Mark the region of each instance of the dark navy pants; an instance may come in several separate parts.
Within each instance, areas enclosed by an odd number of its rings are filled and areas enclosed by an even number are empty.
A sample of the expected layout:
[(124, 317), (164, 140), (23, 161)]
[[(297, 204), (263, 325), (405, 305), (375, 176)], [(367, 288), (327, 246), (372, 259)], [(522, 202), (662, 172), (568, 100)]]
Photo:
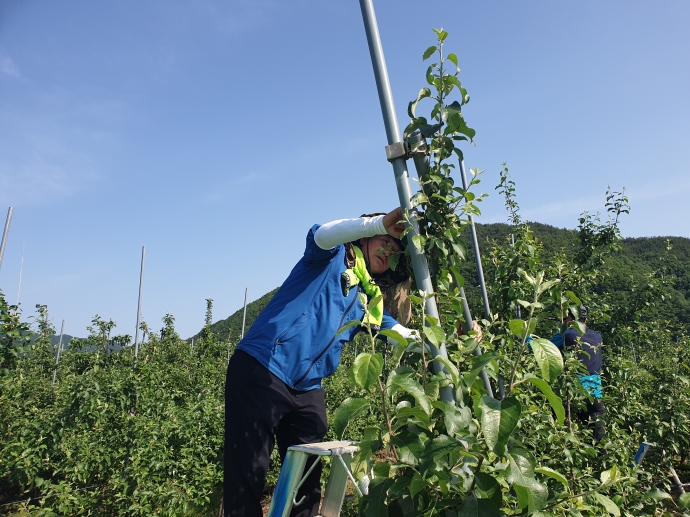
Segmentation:
[[(230, 359), (226, 376), (225, 405), (224, 494), (225, 517), (262, 517), (261, 500), (272, 451), (277, 440), (281, 461), (285, 458), (288, 447), (299, 444), (320, 442), (326, 434), (327, 422), (323, 389), (299, 391), (290, 388), (251, 356), (243, 351), (236, 351)], [(302, 486), (296, 499), (306, 496), (305, 502), (293, 509), (291, 517), (311, 517), (318, 514), (320, 499), (320, 481), (321, 467), (319, 464)], [(306, 471), (316, 458), (307, 461)]]

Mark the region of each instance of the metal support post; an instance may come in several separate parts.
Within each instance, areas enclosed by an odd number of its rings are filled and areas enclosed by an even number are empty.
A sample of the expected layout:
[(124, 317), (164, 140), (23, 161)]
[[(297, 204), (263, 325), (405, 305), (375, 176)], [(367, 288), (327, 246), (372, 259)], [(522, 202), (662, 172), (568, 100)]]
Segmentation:
[(12, 217), (13, 213), (13, 207), (9, 207), (7, 218), (3, 233), (2, 240), (0, 246), (0, 269), (1, 267), (3, 258), (10, 227)]
[(135, 334), (135, 349), (134, 353), (135, 357), (135, 366), (138, 355), (139, 341), (139, 330), (141, 319), (141, 307), (142, 301), (143, 283), (144, 277), (145, 255), (145, 246), (142, 246), (142, 254), (140, 272), (140, 280), (139, 289), (138, 304), (136, 325)]
[[(485, 315), (485, 318), (491, 322), (492, 318), (490, 308), (481, 259), (480, 250), (474, 220), (472, 214), (467, 214), (470, 222), (471, 235), (477, 270), (477, 276), (481, 291)], [(468, 189), (468, 184), (463, 160), (459, 160), (459, 166), (463, 188), (466, 192)], [(502, 375), (499, 372), (498, 377), (499, 398), (502, 400), (505, 396), (504, 384)]]
[[(516, 304), (516, 310), (517, 318), (520, 319), (521, 319), (521, 309), (519, 304)], [(511, 248), (515, 249), (514, 248), (515, 242), (513, 233), (511, 233)]]
[[(419, 131), (415, 131), (407, 138), (407, 146), (410, 150), (418, 177), (423, 180), (429, 169), (429, 164), (428, 149), (426, 140)], [(463, 333), (467, 336), (472, 329), (472, 318), (464, 290), (460, 281), (455, 275), (451, 273), (455, 286), (458, 290), (463, 304), (463, 316), (466, 323), (463, 329)], [(493, 391), (488, 376), (484, 370), (480, 371), (480, 377), (489, 396), (493, 397)], [(479, 345), (472, 353), (477, 356), (483, 353)], [(450, 265), (454, 265), (451, 258)], [(487, 302), (485, 307), (489, 306)], [(463, 187), (467, 190), (467, 186)]]
[[(407, 235), (411, 261), (417, 287), (426, 293), (434, 292), (426, 257), (412, 242), (412, 237), (419, 234), (417, 218), (411, 203), (411, 192), (407, 167), (405, 147), (400, 136), (397, 118), (395, 111), (392, 93), (372, 0), (359, 0), (377, 87), (388, 143), (386, 150), (388, 160), (392, 164), (401, 208), (409, 215), (409, 226), (411, 230)], [(439, 320), (439, 314), (434, 297), (429, 297), (425, 303), (425, 314)], [(441, 389), (440, 398), (446, 401), (455, 401), (451, 387), (447, 386)], [(437, 356), (447, 357), (445, 346), (438, 348), (428, 343), (433, 358)], [(436, 373), (443, 370), (442, 365), (435, 361), (431, 364)]]
[(56, 363), (52, 380), (51, 388), (54, 388), (54, 383), (55, 385), (56, 379), (57, 369), (60, 358), (62, 346), (62, 342), (64, 333), (64, 326), (65, 322), (66, 321), (62, 320), (61, 330), (58, 347), (56, 358)]
[[(491, 319), (491, 314), (485, 282), (478, 241), (474, 220), (472, 215), (468, 214), (468, 218), (470, 222), (471, 235), (473, 248), (475, 255), (477, 270), (478, 281), (480, 286), (486, 319)], [(461, 177), (463, 188), (466, 192), (468, 189), (468, 184), (465, 171), (464, 161), (460, 160), (459, 163)]]
[(19, 306), (21, 287), (23, 272), (23, 264), (25, 252), (25, 245), (24, 243), (22, 250), (22, 255), (20, 265), (20, 272), (19, 277), (18, 290), (16, 302), (15, 306)]
[(240, 339), (243, 339), (245, 331), (246, 315), (247, 304), (247, 300), (248, 288), (245, 288), (244, 309), (243, 314), (243, 318), (241, 335)]

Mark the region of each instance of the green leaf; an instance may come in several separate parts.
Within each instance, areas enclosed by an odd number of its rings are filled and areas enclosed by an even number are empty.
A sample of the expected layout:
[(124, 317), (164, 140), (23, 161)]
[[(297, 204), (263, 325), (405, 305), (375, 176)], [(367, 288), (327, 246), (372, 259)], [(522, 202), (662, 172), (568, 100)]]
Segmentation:
[(406, 338), (405, 338), (398, 332), (394, 330), (390, 329), (385, 329), (387, 330), (382, 330), (378, 333), (388, 338), (389, 343), (391, 340), (397, 344), (406, 347), (408, 346), (408, 342)]
[(408, 114), (411, 119), (415, 119), (415, 112), (417, 104), (424, 98), (427, 98), (431, 96), (431, 92), (429, 88), (424, 87), (420, 91), (415, 101), (410, 102), (408, 106)]
[(454, 385), (458, 386), (460, 381), (459, 372), (457, 368), (447, 357), (443, 357), (442, 355), (438, 355), (434, 360), (439, 362), (444, 365), (445, 368), (449, 374)]
[(431, 125), (427, 124), (421, 124), (419, 127), (421, 133), (423, 137), (428, 138), (432, 136), (435, 133), (441, 128), (441, 124), (435, 124)]
[(426, 428), (428, 428), (431, 422), (429, 416), (422, 408), (418, 407), (411, 407), (403, 407), (396, 410), (395, 416), (400, 422), (401, 420), (401, 425), (406, 425), (409, 418), (417, 419), (418, 423)]
[(573, 322), (572, 320), (572, 327), (574, 328), (582, 335), (586, 334), (587, 330), (587, 326), (583, 323), (578, 320), (574, 320)]
[(407, 296), (411, 302), (417, 305), (421, 305), (424, 301), (422, 298), (413, 294), (411, 294)]
[(541, 338), (537, 338), (530, 341), (530, 345), (534, 354), (537, 363), (540, 368), (542, 378), (549, 382), (555, 381), (562, 372), (564, 367), (563, 358), (558, 348), (548, 340)]
[(451, 453), (455, 454), (459, 451), (467, 455), (474, 457), (465, 451), (465, 447), (461, 442), (446, 435), (441, 435), (429, 441), (425, 445), (424, 451), (420, 459), (424, 462), (431, 462), (435, 463), (437, 467), (443, 467), (443, 457), (444, 457)]
[(424, 453), (425, 445), (421, 440), (418, 434), (406, 432), (402, 434), (394, 435), (391, 439), (391, 444), (395, 446), (398, 450), (399, 457), (401, 462), (411, 465), (416, 465), (418, 462), (418, 458)]
[(411, 496), (413, 497), (426, 488), (426, 483), (422, 477), (419, 473), (415, 473), (409, 485), (409, 491)]
[(398, 367), (401, 359), (407, 349), (407, 345), (397, 344), (393, 350), (390, 361), (394, 368)]
[(525, 339), (525, 332), (527, 327), (527, 323), (523, 320), (518, 319), (514, 319), (509, 321), (509, 327), (510, 331), (521, 339)]
[[(496, 352), (488, 352), (478, 356), (472, 356), (472, 370), (464, 376), (465, 383), (468, 388), (472, 386), (476, 378), (488, 363), (489, 363), (496, 358)], [(470, 341), (465, 342), (467, 345)]]
[(573, 305), (575, 305), (578, 309), (578, 316), (579, 314), (579, 306), (583, 304), (579, 297), (577, 297), (573, 291), (566, 291), (566, 295)]
[[(455, 115), (460, 115), (461, 113), (462, 106), (461, 105), (458, 101), (454, 101), (454, 102), (447, 106), (446, 105), (446, 110), (449, 118)], [(455, 82), (459, 83), (455, 77)]]
[(556, 471), (548, 467), (539, 467), (535, 469), (535, 472), (545, 475), (563, 484), (566, 488), (570, 488), (567, 479), (563, 475)]
[(533, 456), (525, 450), (519, 449), (514, 449), (508, 454), (509, 462), (509, 467), (507, 473), (507, 480), (513, 487), (517, 495), (520, 508), (528, 507), (528, 515), (540, 509), (547, 503), (548, 491), (547, 487), (534, 479)]
[(538, 292), (538, 294), (542, 294), (544, 291), (548, 290), (552, 287), (560, 282), (560, 279), (554, 279), (552, 280), (546, 281), (539, 285)]
[(419, 235), (413, 235), (411, 239), (413, 244), (418, 251), (423, 252), (425, 243), (427, 238), (423, 236), (418, 234)]
[(352, 367), (354, 378), (357, 385), (364, 389), (367, 389), (373, 385), (382, 373), (384, 364), (382, 355), (378, 353), (376, 354), (362, 353), (357, 356)]
[(440, 409), (444, 414), (444, 420), (447, 432), (451, 436), (458, 434), (462, 430), (468, 428), (472, 421), (471, 411), (466, 407), (461, 410), (453, 403), (446, 401), (435, 401), (431, 404), (436, 408)]
[(655, 488), (646, 492), (644, 495), (653, 499), (658, 502), (667, 499), (672, 499), (671, 495), (664, 491), (657, 488)]
[[(451, 245), (454, 251), (460, 260), (465, 260), (467, 255), (467, 249), (465, 244), (461, 241), (452, 241)], [(462, 278), (461, 274), (459, 278)], [(462, 283), (461, 285), (458, 287), (462, 287)]]
[(480, 406), (482, 411), (481, 422), (485, 441), (489, 449), (493, 450), (498, 456), (503, 456), (505, 447), (511, 434), (517, 425), (521, 412), (521, 406), (518, 400), (513, 397), (508, 397), (500, 401), (486, 395), (481, 398)]
[(617, 466), (613, 465), (610, 470), (601, 471), (600, 478), (602, 485), (607, 486), (612, 484), (616, 482), (621, 478), (621, 474)]
[(679, 507), (684, 508), (690, 508), (690, 493), (685, 493), (679, 496), (678, 503)]
[(365, 399), (357, 398), (348, 398), (340, 404), (334, 413), (333, 424), (334, 432), (338, 439), (342, 440), (344, 432), (349, 422), (364, 411), (369, 406), (369, 402)]
[(480, 472), (476, 472), (475, 475), (475, 492), (478, 493), (480, 499), (491, 499), (494, 503), (500, 507), (502, 503), (502, 492), (499, 483), (492, 475)]
[(518, 274), (524, 278), (530, 285), (535, 286), (537, 282), (537, 281), (534, 277), (530, 275), (524, 270), (520, 268), (518, 268)]
[(366, 496), (366, 508), (364, 512), (364, 517), (387, 517), (388, 513), (386, 502), (388, 490), (393, 485), (393, 479), (387, 478), (379, 482), (374, 481), (370, 487), (368, 496)]
[(431, 46), (426, 49), (423, 55), (423, 60), (427, 60), (429, 58), (438, 50), (437, 46), (433, 45), (435, 46)]
[(535, 377), (528, 377), (515, 384), (518, 385), (525, 382), (530, 382), (540, 390), (544, 394), (555, 413), (557, 421), (561, 424), (564, 424), (565, 414), (565, 410), (562, 401), (562, 399), (555, 394), (549, 384), (542, 380)]
[(435, 326), (427, 326), (423, 327), (423, 331), (426, 338), (429, 342), (438, 348), (444, 343), (445, 339), (445, 334), (442, 328), (438, 326), (434, 325)]
[(457, 513), (457, 517), (500, 517), (501, 513), (495, 503), (489, 499), (478, 499), (475, 497), (470, 495), (465, 497), (463, 504)]
[(449, 53), (446, 59), (450, 60), (456, 67), (459, 66), (458, 63), (458, 59), (455, 53)]
[(592, 494), (592, 498), (595, 500), (605, 508), (607, 512), (617, 517), (621, 515), (619, 507), (608, 497), (602, 494), (596, 492)]
[(397, 375), (391, 378), (391, 384), (412, 395), (422, 409), (430, 416), (432, 411), (431, 403), (420, 384), (410, 377), (399, 375)]
[(361, 321), (355, 320), (353, 320), (348, 322), (338, 329), (336, 336), (347, 330), (352, 327), (361, 324)]
[(447, 32), (442, 29), (433, 29), (433, 30), (436, 34), (437, 35), (439, 40), (442, 42), (447, 38), (448, 34), (448, 32)]
[(395, 253), (389, 257), (389, 266), (392, 271), (396, 271), (399, 263), (400, 257), (400, 253)]
[(411, 478), (407, 477), (398, 477), (394, 483), (391, 487), (389, 491), (392, 494), (397, 494), (409, 486), (411, 482)]
[(434, 65), (430, 66), (429, 66), (426, 72), (426, 79), (428, 84), (434, 86), (435, 76), (433, 75), (433, 71), (435, 67)]

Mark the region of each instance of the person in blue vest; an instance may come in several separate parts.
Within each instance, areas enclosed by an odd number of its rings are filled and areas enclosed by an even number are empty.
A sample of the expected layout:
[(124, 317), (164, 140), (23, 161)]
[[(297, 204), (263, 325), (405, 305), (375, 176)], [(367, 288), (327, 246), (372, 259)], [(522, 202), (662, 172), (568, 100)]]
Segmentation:
[[(360, 303), (359, 292), (371, 300), (381, 295), (381, 289), (409, 280), (409, 269), (404, 267), (404, 254), (393, 272), (390, 257), (401, 252), (402, 213), (399, 208), (386, 214), (334, 221), (320, 226), (315, 224), (307, 233), (304, 253), (283, 284), (238, 345), (228, 364), (225, 395), (224, 516), (262, 517), (261, 500), (272, 451), (276, 440), (282, 461), (289, 447), (298, 444), (320, 442), (327, 432), (325, 401), (321, 380), (335, 372), (343, 345), (351, 340), (361, 327), (355, 326), (337, 335), (337, 330), (350, 320), (360, 320), (374, 328), (395, 329), (407, 338), (414, 333), (400, 324), (384, 309), (383, 302), (369, 308), (368, 315)], [(303, 503), (293, 508), (292, 517), (308, 517), (316, 515), (319, 509), (321, 469), (318, 465), (299, 490), (296, 500), (305, 499)]]
[[(602, 348), (603, 340), (601, 334), (588, 327), (587, 332), (583, 335), (576, 328), (568, 328), (565, 333), (552, 336), (551, 341), (562, 350), (574, 347), (578, 350), (578, 359), (587, 369), (589, 375), (580, 375), (580, 382), (592, 399), (586, 402), (586, 411), (579, 414), (582, 420), (593, 422), (595, 440), (599, 443), (606, 435), (604, 418), (605, 408), (601, 399), (603, 398), (601, 377), (602, 359)], [(579, 307), (580, 316), (582, 323), (587, 323), (587, 309), (584, 305)], [(569, 326), (576, 318), (569, 310), (566, 322)]]

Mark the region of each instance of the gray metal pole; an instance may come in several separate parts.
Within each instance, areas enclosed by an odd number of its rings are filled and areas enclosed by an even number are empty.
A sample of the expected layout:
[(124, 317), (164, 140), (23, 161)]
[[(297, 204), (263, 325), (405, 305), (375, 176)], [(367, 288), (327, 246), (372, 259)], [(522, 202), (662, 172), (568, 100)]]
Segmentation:
[[(416, 131), (408, 137), (407, 142), (410, 148), (416, 151), (411, 154), (414, 162), (414, 166), (417, 171), (417, 177), (421, 179), (429, 173), (429, 156), (427, 152), (427, 148), (426, 140), (419, 131)], [(466, 322), (463, 328), (463, 334), (468, 335), (472, 329), (472, 316), (465, 292), (461, 286), (460, 279), (451, 274), (454, 283), (462, 299), (462, 312)], [(484, 384), (484, 388), (489, 396), (493, 397), (494, 393), (487, 373), (482, 369), (479, 376)], [(482, 350), (479, 345), (472, 353), (477, 356), (482, 354)], [(451, 257), (448, 262), (453, 266), (453, 260)]]
[(20, 265), (20, 271), (18, 287), (18, 291), (16, 303), (17, 304), (14, 305), (19, 306), (21, 287), (23, 271), (23, 265), (24, 257), (25, 245), (23, 245), (22, 251), (22, 255)]
[(60, 337), (58, 347), (56, 358), (56, 363), (52, 380), (51, 388), (54, 388), (54, 386), (56, 379), (57, 369), (60, 358), (62, 346), (62, 342), (64, 333), (64, 325), (65, 323), (64, 318), (62, 321)]
[[(455, 285), (459, 288), (459, 293), (463, 301), (463, 314), (466, 322), (463, 328), (463, 334), (468, 335), (472, 328), (473, 319), (472, 318), (463, 287), (459, 287), (458, 281), (453, 276)], [(484, 369), (482, 369), (479, 375), (483, 383), (488, 396), (493, 397), (494, 396), (488, 375)], [(479, 344), (472, 353), (476, 356), (480, 356), (483, 352)]]
[[(489, 320), (491, 320), (491, 314), (485, 282), (477, 235), (473, 216), (468, 214), (470, 224), (472, 243), (476, 261), (478, 281), (480, 285), (485, 314), (485, 317)], [(462, 184), (464, 190), (468, 190), (468, 185), (465, 172), (464, 161), (460, 160), (459, 162)]]
[(9, 207), (6, 223), (4, 228), (2, 240), (0, 246), (0, 269), (1, 267), (3, 258), (7, 239), (8, 238), (9, 230), (13, 213), (13, 207)]
[[(360, 4), (384, 122), (388, 144), (386, 150), (388, 158), (392, 165), (401, 208), (409, 214), (411, 230), (408, 234), (408, 247), (417, 287), (426, 293), (430, 293), (434, 291), (429, 272), (428, 264), (424, 255), (412, 242), (412, 237), (419, 234), (417, 218), (412, 206), (411, 199), (412, 195), (407, 168), (405, 147), (401, 140), (397, 118), (395, 111), (392, 93), (372, 0), (360, 0)], [(438, 320), (439, 314), (434, 297), (426, 299), (425, 308), (425, 313)], [(454, 401), (453, 391), (449, 386), (441, 389), (440, 398), (447, 401)], [(428, 343), (433, 358), (439, 355), (447, 357), (444, 344), (438, 349), (430, 343)], [(442, 365), (434, 360), (433, 366), (435, 373), (443, 370)]]
[[(417, 174), (420, 179), (424, 178), (428, 172), (429, 168), (429, 162), (428, 149), (426, 140), (419, 131), (415, 131), (409, 136), (407, 141), (409, 148), (413, 150), (412, 154), (415, 167)], [(472, 328), (473, 321), (464, 290), (461, 286), (460, 279), (451, 274), (455, 286), (458, 290), (462, 300), (463, 306), (463, 316), (466, 322), (463, 328), (463, 334), (468, 335)], [(480, 371), (480, 377), (489, 396), (493, 397), (493, 391), (488, 376), (484, 370)], [(472, 353), (476, 356), (482, 355), (482, 350), (479, 345)], [(454, 265), (452, 258), (449, 261), (451, 266)]]
[[(491, 322), (492, 318), (485, 281), (483, 269), (475, 224), (472, 215), (468, 214), (470, 223), (471, 235), (477, 270), (477, 275), (480, 286), (485, 314), (485, 318)], [(463, 188), (466, 192), (468, 189), (468, 184), (463, 160), (459, 160), (459, 166)], [(499, 396), (501, 400), (505, 397), (504, 383), (501, 375), (499, 373), (498, 380)]]
[(141, 306), (142, 302), (143, 282), (144, 278), (145, 256), (145, 246), (142, 246), (142, 254), (140, 272), (140, 280), (139, 289), (138, 304), (136, 325), (135, 334), (135, 361), (138, 356), (139, 340), (139, 330), (141, 318)]
[(246, 315), (247, 304), (247, 300), (248, 288), (245, 288), (244, 308), (243, 315), (242, 329), (241, 334), (241, 338), (239, 339), (243, 339), (245, 331)]
[[(521, 319), (521, 309), (519, 304), (516, 305), (516, 310), (517, 318), (520, 319)], [(513, 233), (511, 233), (511, 248), (514, 248), (515, 242)]]

